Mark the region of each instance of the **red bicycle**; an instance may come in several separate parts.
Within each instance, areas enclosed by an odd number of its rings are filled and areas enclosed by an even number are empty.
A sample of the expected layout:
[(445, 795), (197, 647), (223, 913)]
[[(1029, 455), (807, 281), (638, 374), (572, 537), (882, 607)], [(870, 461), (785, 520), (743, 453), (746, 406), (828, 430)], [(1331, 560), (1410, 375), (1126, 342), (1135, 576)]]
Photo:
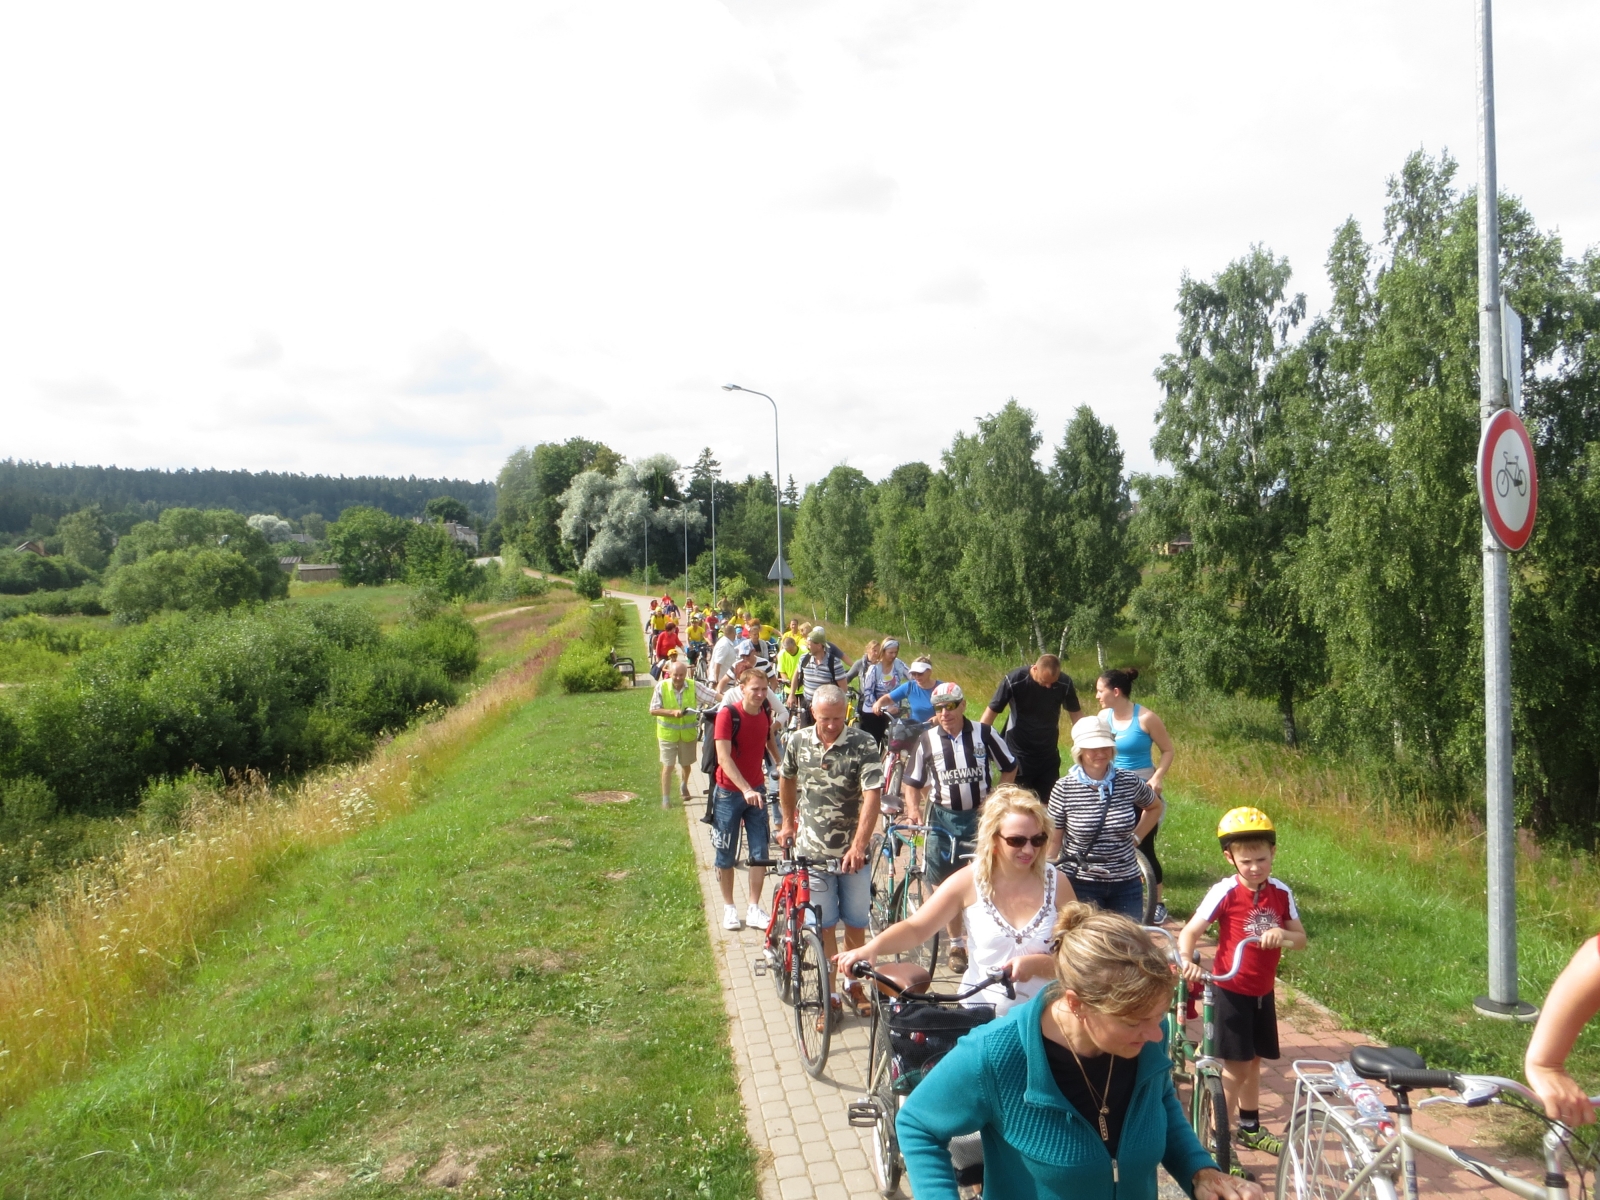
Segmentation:
[(835, 1019), (831, 1004), (830, 967), (817, 927), (820, 911), (811, 899), (812, 871), (838, 874), (842, 862), (838, 859), (816, 860), (794, 855), (777, 862), (750, 860), (750, 865), (774, 868), (781, 880), (773, 902), (762, 959), (757, 965), (757, 973), (771, 973), (781, 1001), (792, 1008), (797, 1041), (804, 1067), (812, 1077), (820, 1077), (826, 1063)]

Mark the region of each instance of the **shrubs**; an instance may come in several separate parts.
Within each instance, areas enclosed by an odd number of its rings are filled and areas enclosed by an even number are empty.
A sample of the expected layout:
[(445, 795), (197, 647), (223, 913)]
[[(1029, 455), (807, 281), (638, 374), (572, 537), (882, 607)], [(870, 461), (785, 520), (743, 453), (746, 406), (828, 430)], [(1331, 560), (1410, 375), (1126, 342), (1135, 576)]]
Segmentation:
[(573, 577), (573, 587), (582, 596), (591, 601), (597, 601), (601, 599), (604, 589), (604, 583), (600, 575), (596, 571), (584, 569), (577, 572)]
[(470, 623), (454, 611), (437, 614), (385, 638), (371, 616), (354, 607), (338, 605), (252, 606), (211, 614), (169, 613), (78, 659), (60, 680), (33, 685), (10, 714), (0, 707), (0, 775), (13, 779), (27, 774), (41, 779), (68, 812), (102, 812), (130, 807), (153, 778), (183, 776), (187, 771), (292, 773), (363, 754), (376, 734), (403, 727), (421, 711), (455, 702), (455, 684), (477, 665), (477, 637)]
[(164, 609), (212, 611), (255, 599), (271, 599), (287, 595), (288, 580), (267, 540), (240, 515), (231, 511), (172, 508), (163, 511), (157, 521), (139, 523), (117, 545), (107, 579), (105, 602), (114, 614), (125, 621), (141, 621)]
[(76, 562), (57, 556), (46, 557), (27, 551), (0, 551), (0, 594), (17, 595), (42, 591), (59, 591), (78, 587), (92, 580), (93, 573)]
[(108, 612), (101, 601), (101, 588), (93, 583), (60, 591), (40, 591), (18, 596), (0, 595), (0, 620), (31, 613), (50, 615), (82, 614), (87, 615), (104, 615)]
[(572, 643), (563, 654), (557, 667), (556, 678), (563, 690), (570, 693), (607, 691), (621, 688), (625, 681), (611, 660), (611, 655), (622, 633), (624, 619), (620, 602), (613, 599), (592, 607), (584, 634)]

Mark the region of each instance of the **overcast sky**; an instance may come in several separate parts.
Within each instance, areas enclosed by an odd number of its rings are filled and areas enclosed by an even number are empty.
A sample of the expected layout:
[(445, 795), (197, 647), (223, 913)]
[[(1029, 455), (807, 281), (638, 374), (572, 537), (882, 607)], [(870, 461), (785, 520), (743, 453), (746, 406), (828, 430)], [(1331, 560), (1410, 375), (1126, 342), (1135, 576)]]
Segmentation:
[[(1377, 237), (1385, 182), (1414, 148), (1455, 153), (1467, 185), (1476, 177), (1472, 0), (1076, 4), (1052, 0), (674, 0), (360, 5), (10, 3), (0, 13), (0, 342), (1, 456), (55, 461), (491, 478), (516, 446), (584, 434), (634, 456), (665, 450), (688, 462), (708, 443), (732, 474), (772, 466), (772, 414), (763, 400), (720, 391), (727, 381), (770, 392), (782, 406), (784, 471), (806, 482), (845, 460), (876, 478), (914, 457), (933, 461), (954, 434), (1013, 395), (1038, 413), (1050, 444), (1080, 403), (1119, 429), (1131, 468), (1150, 469), (1157, 359), (1172, 344), (1180, 273), (1212, 274), (1257, 241), (1289, 257), (1315, 311), (1325, 296), (1322, 264), (1334, 227), (1352, 213)], [(1496, 6), (1500, 180), (1576, 253), (1600, 238), (1600, 4), (1593, 0), (1525, 0)]]

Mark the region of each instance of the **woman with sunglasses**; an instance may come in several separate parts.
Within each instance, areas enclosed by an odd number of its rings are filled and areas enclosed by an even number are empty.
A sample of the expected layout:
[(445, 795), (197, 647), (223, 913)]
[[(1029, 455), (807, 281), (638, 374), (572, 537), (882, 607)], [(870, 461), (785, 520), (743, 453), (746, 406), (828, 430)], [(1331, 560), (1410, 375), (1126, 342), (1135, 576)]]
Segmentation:
[(854, 962), (907, 951), (930, 938), (954, 918), (964, 912), (968, 943), (968, 964), (962, 980), (963, 990), (980, 984), (991, 971), (1009, 964), (1017, 998), (1011, 1001), (993, 988), (968, 999), (967, 1004), (994, 1004), (998, 1016), (1015, 1004), (1025, 1003), (1055, 977), (1051, 942), (1058, 909), (1076, 900), (1069, 880), (1047, 863), (1046, 848), (1052, 830), (1046, 810), (1031, 790), (1003, 784), (988, 795), (981, 811), (972, 863), (949, 876), (913, 916), (888, 928), (858, 949), (842, 952), (835, 961), (846, 978)]

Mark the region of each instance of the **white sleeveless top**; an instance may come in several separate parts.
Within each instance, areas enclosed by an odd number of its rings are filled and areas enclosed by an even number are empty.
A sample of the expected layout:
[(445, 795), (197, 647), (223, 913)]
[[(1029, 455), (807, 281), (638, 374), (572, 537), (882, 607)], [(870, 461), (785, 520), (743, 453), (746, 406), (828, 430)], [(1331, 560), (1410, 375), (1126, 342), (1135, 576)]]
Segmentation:
[[(990, 971), (1019, 956), (1051, 952), (1050, 943), (1056, 918), (1056, 868), (1046, 865), (1044, 898), (1040, 908), (1022, 928), (1013, 927), (999, 911), (990, 898), (977, 886), (978, 902), (964, 909), (969, 962), (961, 983), (963, 990), (980, 984)], [(1002, 987), (993, 987), (977, 993), (964, 1003), (973, 1005), (994, 1003), (997, 1016), (1033, 997), (1050, 981), (1046, 978), (1031, 978), (1015, 985), (1016, 1000), (1008, 1000)]]

